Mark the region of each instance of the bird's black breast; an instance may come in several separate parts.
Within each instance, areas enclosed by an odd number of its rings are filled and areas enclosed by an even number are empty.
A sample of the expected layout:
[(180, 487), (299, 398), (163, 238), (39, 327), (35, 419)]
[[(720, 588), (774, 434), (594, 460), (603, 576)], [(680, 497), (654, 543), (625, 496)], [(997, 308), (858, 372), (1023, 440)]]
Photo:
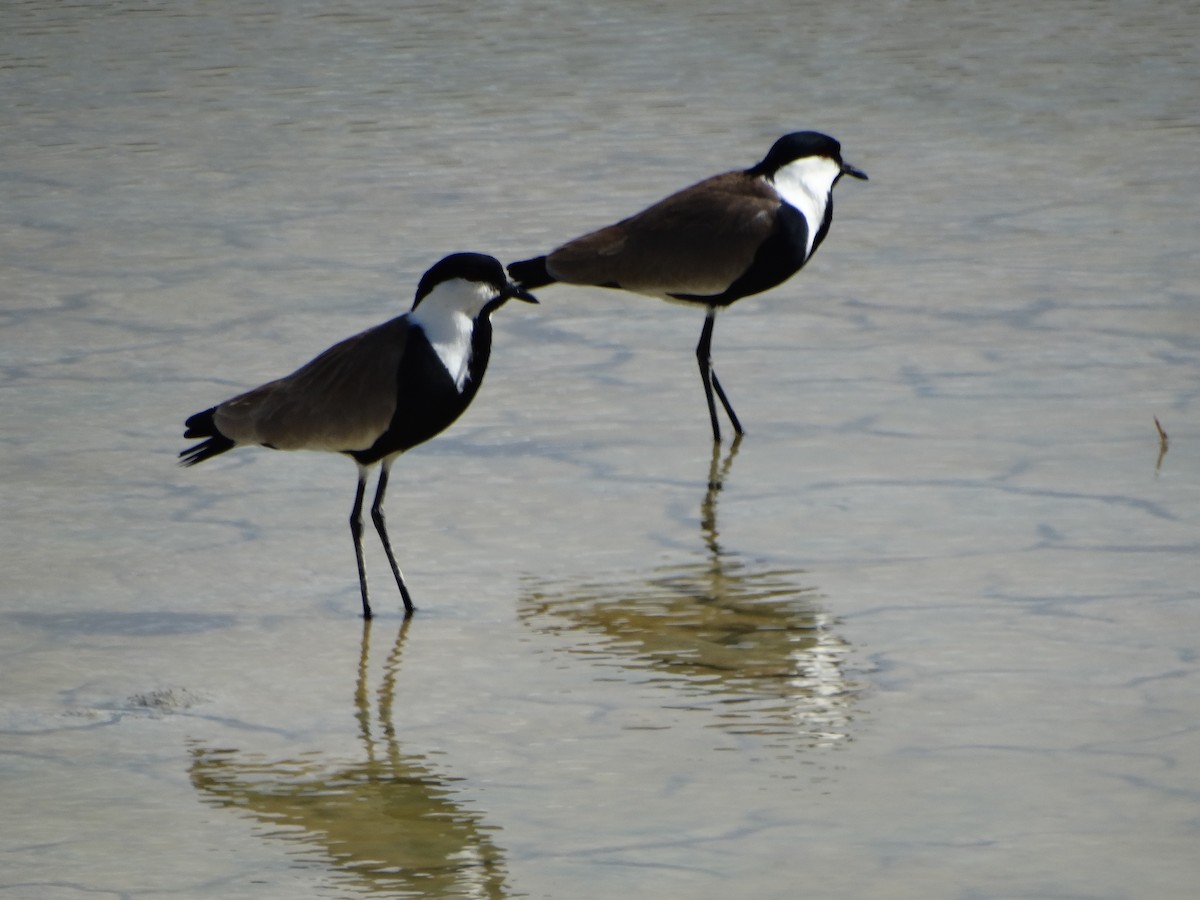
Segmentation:
[(784, 202), (779, 204), (771, 231), (759, 246), (748, 268), (720, 294), (708, 296), (671, 294), (678, 299), (693, 301), (712, 306), (726, 306), (739, 299), (771, 289), (794, 275), (806, 263), (809, 226), (804, 215), (796, 208)]
[(776, 215), (775, 226), (769, 236), (760, 246), (749, 268), (726, 291), (726, 303), (773, 288), (794, 275), (806, 263), (809, 228), (809, 223), (799, 210), (787, 203), (782, 203)]
[(468, 373), (460, 390), (419, 326), (413, 329), (397, 372), (396, 387), (396, 406), (389, 427), (368, 450), (349, 452), (357, 462), (366, 465), (429, 440), (451, 425), (467, 408), (477, 392), (487, 366), (491, 344), (491, 325), (487, 317), (481, 317), (476, 323), (472, 337), (472, 352), (468, 367)]

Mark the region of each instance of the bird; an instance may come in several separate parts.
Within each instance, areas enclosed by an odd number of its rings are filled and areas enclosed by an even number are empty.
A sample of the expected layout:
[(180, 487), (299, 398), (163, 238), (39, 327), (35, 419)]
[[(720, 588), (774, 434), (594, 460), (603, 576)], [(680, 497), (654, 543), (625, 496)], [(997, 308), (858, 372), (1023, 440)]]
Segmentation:
[(675, 193), (632, 216), (569, 241), (545, 255), (510, 263), (506, 268), (514, 281), (524, 289), (536, 289), (556, 282), (618, 289), (708, 308), (696, 353), (711, 421), (714, 444), (722, 440), (713, 394), (719, 399), (737, 436), (745, 433), (712, 366), (711, 345), (716, 313), (739, 299), (771, 289), (796, 274), (826, 238), (832, 219), (832, 189), (844, 174), (866, 181), (867, 173), (842, 160), (840, 143), (824, 133), (803, 130), (779, 137), (762, 161), (747, 169), (720, 173)]
[(511, 298), (537, 304), (535, 296), (509, 281), (499, 260), (480, 253), (454, 253), (438, 261), (420, 279), (410, 311), (335, 344), (291, 374), (252, 389), (186, 418), (184, 438), (204, 440), (178, 453), (180, 466), (193, 466), (239, 446), (259, 446), (280, 450), (313, 450), (340, 453), (352, 459), (358, 468), (358, 483), (349, 523), (356, 555), (364, 620), (372, 618), (362, 544), (362, 509), (369, 472), (377, 463), (380, 468), (371, 514), (401, 594), (407, 619), (416, 610), (390, 543), (382, 506), (392, 465), (403, 452), (440, 434), (466, 410), (479, 390), (490, 356), (492, 337), (491, 314)]

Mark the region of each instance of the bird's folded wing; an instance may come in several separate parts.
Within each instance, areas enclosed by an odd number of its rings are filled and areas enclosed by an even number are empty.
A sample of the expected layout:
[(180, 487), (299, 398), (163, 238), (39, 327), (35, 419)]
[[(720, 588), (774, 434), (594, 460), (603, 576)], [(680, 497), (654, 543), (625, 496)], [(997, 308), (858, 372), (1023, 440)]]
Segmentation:
[(609, 286), (652, 295), (681, 294), (705, 296), (719, 295), (749, 268), (758, 248), (774, 228), (780, 199), (769, 185), (738, 171), (712, 177), (665, 199), (630, 218), (571, 241), (548, 255), (548, 271), (561, 282)]
[(266, 445), (278, 449), (311, 449), (337, 452), (368, 449), (388, 427), (396, 406), (397, 374), (411, 325), (405, 315), (339, 342), (290, 375), (264, 385), (221, 404), (214, 417), (221, 432), (239, 443)]

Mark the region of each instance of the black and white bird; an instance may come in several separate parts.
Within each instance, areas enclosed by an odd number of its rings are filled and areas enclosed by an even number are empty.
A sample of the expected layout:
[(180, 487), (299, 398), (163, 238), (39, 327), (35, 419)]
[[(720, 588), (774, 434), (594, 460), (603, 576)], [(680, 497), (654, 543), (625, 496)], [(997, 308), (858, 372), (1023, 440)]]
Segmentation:
[(765, 158), (750, 169), (718, 174), (672, 195), (629, 218), (567, 242), (546, 255), (509, 264), (508, 273), (522, 288), (533, 289), (556, 282), (612, 288), (708, 307), (696, 352), (711, 420), (714, 442), (720, 442), (720, 429), (713, 394), (719, 398), (737, 435), (744, 431), (714, 371), (711, 359), (711, 343), (716, 311), (740, 299), (777, 286), (797, 272), (824, 241), (832, 220), (832, 188), (844, 174), (866, 181), (867, 174), (842, 160), (840, 143), (828, 135), (807, 131), (788, 134), (776, 141)]
[(447, 256), (423, 274), (409, 312), (334, 345), (295, 372), (234, 397), (186, 419), (185, 438), (206, 440), (179, 453), (181, 465), (192, 466), (239, 446), (261, 446), (282, 450), (317, 450), (345, 454), (357, 463), (359, 476), (350, 523), (357, 561), (364, 619), (372, 618), (362, 546), (362, 508), (369, 469), (379, 463), (380, 473), (371, 513), (409, 616), (415, 609), (389, 541), (382, 506), (391, 467), (399, 454), (441, 433), (465, 411), (478, 391), (489, 360), (492, 338), (490, 315), (511, 297), (536, 304), (534, 296), (509, 282), (499, 261), (485, 254), (461, 253)]

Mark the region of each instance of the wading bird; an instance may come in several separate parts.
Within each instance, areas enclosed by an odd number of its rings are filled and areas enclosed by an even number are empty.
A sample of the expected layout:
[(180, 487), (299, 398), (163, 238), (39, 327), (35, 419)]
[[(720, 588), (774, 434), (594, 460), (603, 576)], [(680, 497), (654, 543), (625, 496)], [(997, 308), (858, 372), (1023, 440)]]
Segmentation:
[(379, 463), (380, 475), (370, 514), (385, 549), (408, 616), (415, 609), (390, 543), (382, 507), (391, 467), (399, 454), (441, 433), (466, 410), (479, 388), (489, 360), (492, 339), (491, 314), (511, 298), (537, 303), (529, 292), (510, 283), (497, 259), (477, 253), (459, 253), (444, 258), (423, 274), (409, 312), (334, 345), (295, 372), (234, 397), (186, 419), (184, 438), (205, 440), (179, 453), (181, 465), (192, 466), (239, 446), (260, 446), (282, 450), (317, 450), (345, 454), (357, 464), (359, 476), (350, 523), (357, 561), (364, 619), (372, 617), (362, 547), (362, 508), (369, 469)]
[(549, 254), (509, 264), (508, 272), (521, 287), (531, 289), (558, 282), (619, 289), (708, 308), (696, 351), (715, 442), (720, 442), (720, 429), (713, 394), (718, 397), (737, 435), (745, 433), (712, 367), (711, 344), (716, 311), (742, 298), (773, 288), (792, 276), (806, 263), (828, 234), (832, 216), (832, 188), (843, 175), (866, 180), (866, 173), (842, 160), (840, 143), (825, 134), (810, 131), (791, 133), (777, 140), (763, 160), (749, 169), (713, 176), (670, 196), (631, 217), (564, 243)]

